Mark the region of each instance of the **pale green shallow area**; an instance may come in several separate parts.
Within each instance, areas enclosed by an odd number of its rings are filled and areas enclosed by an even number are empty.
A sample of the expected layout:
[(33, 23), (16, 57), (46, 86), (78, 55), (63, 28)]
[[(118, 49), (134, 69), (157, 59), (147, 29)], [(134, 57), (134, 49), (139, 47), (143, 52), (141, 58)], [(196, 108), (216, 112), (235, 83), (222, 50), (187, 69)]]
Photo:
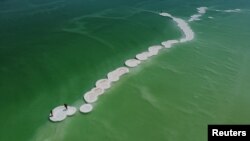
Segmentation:
[[(21, 141), (80, 141), (84, 140), (93, 141), (183, 141), (197, 141), (206, 140), (207, 124), (250, 124), (250, 99), (250, 80), (250, 49), (249, 44), (250, 4), (247, 0), (235, 1), (215, 0), (210, 2), (182, 1), (142, 1), (138, 0), (101, 2), (96, 0), (82, 2), (78, 0), (70, 1), (43, 1), (33, 0), (21, 2), (12, 0), (1, 1), (0, 28), (0, 108), (1, 112), (0, 125), (0, 141)], [(79, 107), (82, 103), (82, 94), (94, 86), (95, 81), (103, 77), (110, 71), (122, 65), (126, 59), (132, 58), (137, 53), (146, 50), (148, 46), (157, 44), (168, 39), (179, 39), (182, 35), (178, 27), (169, 19), (153, 13), (159, 11), (166, 11), (176, 16), (187, 20), (190, 15), (196, 13), (196, 7), (206, 6), (212, 9), (232, 9), (239, 8), (243, 10), (239, 13), (223, 13), (209, 10), (200, 20), (189, 24), (195, 33), (195, 39), (190, 42), (177, 45), (169, 50), (165, 50), (157, 56), (145, 62), (139, 67), (132, 70), (101, 97), (95, 105), (92, 113), (85, 115), (78, 113), (74, 116), (60, 123), (52, 123), (47, 120), (50, 109), (63, 103), (72, 104)], [(209, 20), (208, 15), (215, 18)]]

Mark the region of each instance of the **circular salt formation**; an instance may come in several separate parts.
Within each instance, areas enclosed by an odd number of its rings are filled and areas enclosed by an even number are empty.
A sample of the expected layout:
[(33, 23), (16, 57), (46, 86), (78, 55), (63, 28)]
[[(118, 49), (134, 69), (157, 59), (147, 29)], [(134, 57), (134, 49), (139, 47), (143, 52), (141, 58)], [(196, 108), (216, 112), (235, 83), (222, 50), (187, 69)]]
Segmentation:
[(118, 81), (121, 76), (129, 72), (129, 69), (126, 67), (122, 67), (118, 68), (115, 70), (109, 73), (108, 74), (107, 76), (108, 80), (112, 81), (110, 82)]
[(150, 56), (157, 55), (160, 49), (162, 49), (162, 46), (158, 45), (156, 46), (152, 46), (148, 48), (149, 54)]
[(150, 46), (148, 49), (149, 52), (158, 51), (163, 48), (161, 47), (163, 46), (157, 45), (155, 46)]
[(165, 48), (169, 48), (174, 44), (178, 43), (180, 41), (176, 40), (167, 40), (169, 41), (162, 42), (162, 44)]
[(126, 66), (131, 67), (135, 67), (141, 63), (142, 62), (136, 59), (130, 59), (126, 61), (125, 64)]
[(107, 79), (101, 79), (96, 82), (96, 86), (97, 88), (101, 88), (105, 90), (106, 89), (110, 88), (111, 86), (111, 82)]
[[(69, 106), (67, 107), (67, 110), (65, 109), (64, 111), (65, 111), (67, 116), (71, 116), (75, 114), (77, 110), (75, 107)], [(66, 108), (64, 107), (64, 108)]]
[(54, 115), (49, 117), (51, 121), (56, 122), (61, 121), (65, 119), (66, 119), (67, 116), (71, 116), (75, 114), (77, 110), (76, 109), (75, 107), (69, 106), (68, 106), (66, 110), (65, 106), (59, 106), (57, 107), (52, 110), (53, 114)]
[(146, 52), (142, 52), (144, 53), (137, 54), (136, 57), (137, 59), (143, 61), (148, 59), (148, 53)]
[(103, 94), (104, 92), (105, 91), (101, 88), (94, 87), (96, 88), (94, 88), (90, 91), (98, 96)]
[(158, 54), (158, 50), (157, 52), (148, 52), (148, 57), (151, 57)]
[(119, 76), (118, 75), (115, 71), (113, 71), (109, 73), (108, 74), (107, 76), (110, 81), (114, 82), (119, 80)]
[(88, 103), (93, 103), (97, 101), (98, 99), (98, 98), (97, 94), (94, 93), (90, 91), (91, 92), (86, 92), (88, 93), (84, 94), (84, 100)]
[(88, 113), (92, 111), (93, 110), (93, 106), (90, 104), (83, 104), (80, 108), (80, 112), (84, 113)]
[(119, 76), (123, 75), (129, 72), (129, 69), (126, 67), (119, 67), (121, 68), (117, 68), (116, 71)]
[(53, 116), (50, 115), (49, 119), (54, 122), (57, 122), (62, 121), (67, 117), (66, 113), (61, 110), (53, 109)]

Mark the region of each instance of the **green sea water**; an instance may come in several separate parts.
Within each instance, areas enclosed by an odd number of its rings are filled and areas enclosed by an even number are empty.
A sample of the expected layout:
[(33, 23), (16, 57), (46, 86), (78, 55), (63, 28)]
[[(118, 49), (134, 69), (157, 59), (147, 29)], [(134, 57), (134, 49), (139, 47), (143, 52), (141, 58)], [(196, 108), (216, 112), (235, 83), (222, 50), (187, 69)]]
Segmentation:
[[(106, 2), (99, 0), (88, 0), (84, 1), (76, 0), (69, 1), (63, 0), (25, 0), (21, 1), (13, 0), (1, 0), (0, 5), (0, 107), (1, 112), (0, 123), (0, 141), (7, 141), (97, 141), (180, 141), (184, 140), (191, 141), (207, 140), (207, 124), (250, 124), (250, 97), (249, 93), (250, 89), (250, 64), (250, 43), (249, 39), (250, 33), (248, 26), (250, 22), (250, 2), (246, 0), (214, 0), (210, 1), (158, 0), (145, 1), (141, 0), (113, 0)], [(163, 41), (181, 38), (182, 32), (171, 19), (157, 15), (152, 12), (166, 11), (177, 17), (188, 20), (191, 15), (197, 13), (196, 8), (202, 6), (210, 8), (200, 21), (191, 22), (190, 26), (195, 34), (195, 40), (177, 45), (167, 50), (163, 50), (160, 54), (143, 63), (137, 68), (133, 69), (102, 96), (95, 104), (92, 113), (85, 115), (79, 113), (59, 123), (51, 123), (48, 119), (49, 110), (64, 103), (79, 107), (83, 102), (82, 95), (94, 86), (96, 80), (104, 78), (107, 73), (118, 67), (123, 66), (125, 60), (132, 58), (138, 53), (147, 50), (148, 46), (159, 44)], [(243, 9), (238, 13), (215, 12), (214, 9), (235, 9), (237, 8)], [(214, 19), (208, 19), (210, 15)]]

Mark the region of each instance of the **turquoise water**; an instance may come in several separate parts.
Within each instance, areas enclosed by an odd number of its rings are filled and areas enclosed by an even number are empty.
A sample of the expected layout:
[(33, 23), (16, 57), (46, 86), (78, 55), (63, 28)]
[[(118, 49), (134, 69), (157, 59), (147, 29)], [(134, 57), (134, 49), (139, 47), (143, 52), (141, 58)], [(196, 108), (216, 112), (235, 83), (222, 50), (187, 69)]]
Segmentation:
[[(191, 141), (206, 140), (207, 124), (216, 123), (224, 124), (229, 123), (246, 124), (250, 122), (249, 106), (249, 83), (250, 77), (248, 73), (250, 69), (249, 62), (249, 33), (248, 25), (250, 25), (249, 12), (250, 3), (246, 0), (235, 1), (215, 0), (207, 2), (185, 1), (181, 0), (175, 1), (166, 0), (162, 1), (142, 1), (138, 0), (101, 2), (97, 0), (87, 1), (54, 1), (28, 0), (24, 1), (6, 0), (0, 2), (0, 65), (0, 102), (2, 115), (0, 121), (0, 140), (17, 141), (71, 140), (76, 141), (84, 140), (93, 141), (105, 140), (109, 141), (142, 140), (146, 141), (157, 140), (176, 141), (185, 139)], [(158, 56), (154, 57), (131, 71), (103, 95), (94, 106), (93, 112), (87, 115), (78, 114), (60, 123), (52, 123), (48, 121), (49, 111), (56, 106), (65, 103), (79, 107), (82, 103), (82, 95), (94, 86), (96, 80), (103, 78), (110, 71), (122, 65), (126, 59), (132, 58), (138, 53), (146, 50), (148, 46), (158, 44), (169, 39), (179, 39), (182, 35), (181, 31), (171, 19), (157, 15), (151, 12), (166, 11), (175, 16), (188, 20), (191, 15), (197, 13), (196, 8), (202, 6), (210, 8), (200, 21), (189, 23), (195, 33), (195, 37), (193, 41), (177, 45), (170, 49), (162, 51)], [(243, 10), (238, 13), (226, 13), (213, 11), (213, 9), (235, 9), (236, 7)], [(209, 20), (208, 15), (215, 18)]]

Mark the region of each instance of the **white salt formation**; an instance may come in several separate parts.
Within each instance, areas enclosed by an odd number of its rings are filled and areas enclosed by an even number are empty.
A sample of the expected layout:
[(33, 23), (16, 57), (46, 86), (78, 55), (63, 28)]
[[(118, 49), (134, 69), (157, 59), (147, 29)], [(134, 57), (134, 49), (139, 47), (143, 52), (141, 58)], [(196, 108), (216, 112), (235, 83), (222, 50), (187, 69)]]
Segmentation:
[(161, 43), (165, 48), (171, 48), (173, 44), (175, 44), (179, 42), (178, 40), (167, 40), (169, 41), (165, 41)]
[(167, 16), (171, 18), (176, 22), (178, 26), (183, 32), (185, 36), (183, 37), (185, 38), (180, 39), (180, 42), (184, 42), (192, 40), (194, 37), (194, 33), (190, 27), (187, 22), (186, 22), (182, 19), (174, 17), (170, 14), (166, 13), (160, 13), (160, 15)]
[(119, 77), (116, 71), (111, 71), (113, 72), (109, 72), (107, 75), (108, 80), (110, 80), (112, 82), (118, 81), (119, 79)]
[(193, 40), (194, 36), (194, 33), (188, 24), (189, 23), (187, 23), (183, 20), (179, 18), (173, 18), (173, 19), (182, 30), (184, 33), (185, 37), (181, 39), (180, 40), (181, 43)]
[(126, 66), (131, 67), (135, 67), (137, 66), (142, 62), (136, 59), (130, 59), (126, 61), (125, 64)]
[(208, 8), (206, 7), (199, 7), (198, 9), (197, 7), (197, 12), (199, 13), (192, 15), (188, 21), (191, 22), (193, 21), (200, 20), (200, 17), (204, 15), (206, 12)]
[(62, 120), (66, 119), (67, 116), (71, 116), (75, 114), (76, 112), (76, 108), (71, 106), (67, 106), (67, 110), (65, 107), (66, 106), (59, 106), (55, 108), (52, 110), (52, 114), (54, 115), (50, 115), (49, 119), (54, 122), (64, 121)]
[(140, 53), (136, 55), (136, 59), (140, 60), (141, 61), (147, 60), (148, 58), (148, 52), (142, 52), (144, 53)]
[(107, 79), (101, 79), (96, 82), (96, 86), (97, 88), (101, 88), (105, 90), (106, 89), (110, 88), (111, 86), (111, 82)]
[(83, 95), (84, 99), (87, 103), (93, 103), (97, 101), (98, 99), (99, 94), (98, 96), (98, 94), (93, 92), (94, 91), (90, 91), (88, 92)]
[(148, 49), (148, 53), (149, 51), (148, 56), (149, 57), (150, 57), (154, 55), (157, 55), (160, 49), (162, 49), (162, 46), (158, 45), (154, 45), (156, 46), (150, 46)]
[(91, 104), (83, 104), (80, 108), (80, 112), (84, 113), (88, 113), (92, 111), (93, 107)]
[(115, 70), (111, 72), (109, 72), (107, 76), (108, 80), (110, 80), (112, 82), (118, 81), (122, 75), (123, 75), (129, 72), (129, 69), (126, 67), (121, 67), (119, 68), (118, 68)]
[(102, 95), (103, 93), (104, 95), (105, 90), (111, 87), (111, 82), (118, 81), (121, 76), (129, 72), (129, 69), (126, 67), (120, 67), (115, 70), (107, 74), (108, 79), (101, 79), (96, 82), (96, 87), (91, 90), (92, 91), (86, 92), (83, 96), (84, 100), (88, 103), (93, 103), (97, 101), (98, 100), (98, 96)]
[(119, 67), (121, 68), (117, 68), (116, 71), (117, 75), (120, 77), (125, 74), (129, 73), (129, 69), (126, 67)]
[(104, 89), (95, 87), (96, 88), (92, 88), (91, 91), (93, 93), (98, 96), (103, 94), (104, 93)]

